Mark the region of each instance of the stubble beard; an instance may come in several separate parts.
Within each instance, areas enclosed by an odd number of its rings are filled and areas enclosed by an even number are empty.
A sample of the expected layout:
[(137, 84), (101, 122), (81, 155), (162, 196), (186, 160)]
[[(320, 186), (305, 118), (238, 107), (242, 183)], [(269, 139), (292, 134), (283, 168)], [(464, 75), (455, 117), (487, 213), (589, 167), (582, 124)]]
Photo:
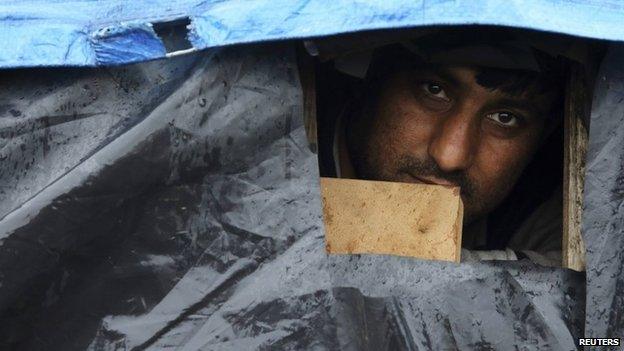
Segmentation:
[[(405, 176), (431, 178), (439, 179), (460, 186), (462, 200), (464, 204), (464, 224), (468, 224), (476, 220), (483, 218), (497, 206), (506, 196), (513, 185), (507, 184), (496, 189), (489, 189), (487, 196), (483, 192), (482, 188), (479, 183), (469, 177), (464, 171), (448, 172), (443, 172), (432, 158), (424, 160), (412, 155), (398, 154), (392, 150), (380, 145), (373, 145), (373, 139), (359, 133), (347, 137), (347, 147), (352, 165), (359, 179), (398, 182), (407, 180)], [(508, 175), (510, 181), (513, 182), (513, 176)]]

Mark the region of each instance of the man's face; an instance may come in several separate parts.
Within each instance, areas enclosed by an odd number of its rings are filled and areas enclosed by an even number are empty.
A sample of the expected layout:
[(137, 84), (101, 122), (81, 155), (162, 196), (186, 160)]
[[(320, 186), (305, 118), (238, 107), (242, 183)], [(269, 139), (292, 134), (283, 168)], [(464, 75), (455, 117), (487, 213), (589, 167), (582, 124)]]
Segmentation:
[(375, 101), (358, 116), (352, 116), (347, 129), (347, 141), (352, 163), (359, 176), (366, 179), (450, 185), (461, 186), (465, 212), (465, 224), (484, 216), (496, 207), (507, 195), (536, 150), (541, 139), (545, 120), (552, 103), (553, 95), (531, 96), (531, 94), (509, 95), (501, 91), (485, 88), (478, 83), (478, 70), (468, 67), (451, 66), (439, 68), (423, 68), (398, 71), (384, 78), (381, 82)]

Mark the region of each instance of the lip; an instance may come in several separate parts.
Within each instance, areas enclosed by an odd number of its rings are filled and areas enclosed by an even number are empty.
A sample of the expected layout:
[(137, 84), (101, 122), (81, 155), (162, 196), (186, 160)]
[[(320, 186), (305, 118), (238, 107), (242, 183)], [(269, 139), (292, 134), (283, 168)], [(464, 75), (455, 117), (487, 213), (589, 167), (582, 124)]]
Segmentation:
[(414, 179), (417, 182), (425, 184), (435, 185), (439, 185), (449, 187), (458, 187), (458, 185), (454, 183), (445, 180), (434, 178), (425, 177), (419, 176), (415, 176), (410, 174), (410, 177)]

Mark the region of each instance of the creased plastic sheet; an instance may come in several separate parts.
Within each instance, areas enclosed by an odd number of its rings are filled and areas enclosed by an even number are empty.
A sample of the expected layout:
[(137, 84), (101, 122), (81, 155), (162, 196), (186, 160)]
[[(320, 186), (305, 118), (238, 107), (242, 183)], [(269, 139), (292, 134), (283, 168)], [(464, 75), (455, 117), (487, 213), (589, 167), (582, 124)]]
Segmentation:
[(624, 97), (624, 45), (613, 45), (608, 52), (598, 75), (593, 101), (586, 168), (583, 221), (583, 237), (587, 252), (587, 307), (586, 336), (591, 337), (622, 337), (624, 333), (624, 174)]
[(389, 350), (460, 349), (494, 350), (539, 349), (572, 350), (585, 325), (585, 275), (568, 270), (540, 267), (529, 262), (454, 264), (380, 255), (329, 256), (325, 253), (316, 156), (309, 151), (302, 119), (302, 94), (292, 48), (274, 44), (260, 47), (238, 47), (115, 69), (11, 71), (0, 93), (1, 166), (0, 275), (0, 348), (26, 350), (235, 350), (302, 349)]

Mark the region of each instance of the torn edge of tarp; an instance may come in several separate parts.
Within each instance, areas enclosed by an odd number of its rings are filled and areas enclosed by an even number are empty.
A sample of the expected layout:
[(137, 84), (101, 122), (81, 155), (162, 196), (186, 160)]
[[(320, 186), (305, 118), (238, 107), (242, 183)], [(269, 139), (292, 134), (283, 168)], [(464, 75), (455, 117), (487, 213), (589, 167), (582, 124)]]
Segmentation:
[[(612, 0), (574, 2), (559, 0), (537, 0), (528, 5), (521, 0), (507, 1), (491, 0), (476, 2), (463, 1), (401, 0), (389, 2), (355, 2), (343, 0), (328, 2), (321, 0), (240, 0), (218, 1), (185, 0), (174, 3), (162, 0), (125, 2), (115, 1), (67, 1), (42, 4), (33, 0), (0, 4), (0, 68), (55, 66), (112, 66), (163, 58), (219, 46), (277, 40), (308, 38), (369, 30), (403, 28), (437, 25), (496, 25), (539, 30), (599, 39), (624, 41), (624, 3)], [(176, 28), (182, 32), (190, 45), (182, 50), (166, 50), (161, 34), (153, 30), (155, 26)]]

